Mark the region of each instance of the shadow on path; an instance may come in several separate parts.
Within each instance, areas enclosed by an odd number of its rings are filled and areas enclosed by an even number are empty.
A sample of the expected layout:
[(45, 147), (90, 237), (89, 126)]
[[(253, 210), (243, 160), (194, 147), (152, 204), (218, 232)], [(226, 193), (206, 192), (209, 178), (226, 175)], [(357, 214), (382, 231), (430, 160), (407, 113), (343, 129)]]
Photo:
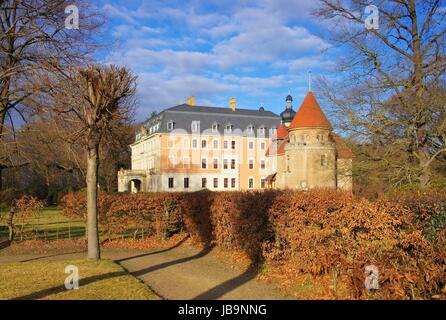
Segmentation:
[(193, 298), (192, 300), (215, 300), (230, 292), (255, 278), (257, 274), (257, 270), (254, 266), (250, 266), (245, 272), (238, 276), (232, 279), (226, 281)]
[(143, 257), (157, 254), (167, 252), (174, 249), (175, 248), (179, 247), (182, 244), (190, 237), (188, 236), (185, 237), (185, 238), (181, 240), (177, 243), (171, 247), (157, 251), (146, 253), (134, 256), (132, 256), (116, 260), (113, 260), (118, 263), (123, 262), (129, 260), (135, 259)]
[(175, 265), (183, 263), (206, 256), (212, 249), (211, 247), (202, 250), (198, 253), (192, 256), (187, 257), (167, 262), (156, 265), (143, 269), (136, 271), (130, 273), (135, 276), (137, 276), (136, 277), (145, 275), (151, 272), (152, 272)]

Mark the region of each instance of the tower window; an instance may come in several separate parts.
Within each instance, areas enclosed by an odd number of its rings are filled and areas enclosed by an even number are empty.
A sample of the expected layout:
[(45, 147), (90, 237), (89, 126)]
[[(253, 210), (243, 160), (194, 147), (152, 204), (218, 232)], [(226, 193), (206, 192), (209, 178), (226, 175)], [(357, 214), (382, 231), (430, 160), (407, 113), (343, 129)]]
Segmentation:
[(327, 156), (325, 155), (321, 155), (321, 166), (324, 167), (327, 165)]

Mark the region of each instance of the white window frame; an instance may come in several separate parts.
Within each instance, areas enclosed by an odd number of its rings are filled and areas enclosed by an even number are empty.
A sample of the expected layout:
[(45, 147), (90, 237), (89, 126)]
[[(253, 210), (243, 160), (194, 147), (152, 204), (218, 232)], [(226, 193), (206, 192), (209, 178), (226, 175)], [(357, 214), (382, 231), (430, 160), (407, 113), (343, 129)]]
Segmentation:
[[(215, 157), (214, 156), (212, 163), (212, 169), (219, 169), (220, 164), (219, 163), (219, 158)], [(215, 168), (214, 163), (215, 165), (215, 161), (217, 161), (217, 168)]]
[(183, 164), (183, 168), (186, 169), (190, 169), (190, 158), (188, 157), (183, 157), (183, 161), (182, 159)]
[(200, 121), (192, 121), (191, 126), (191, 131), (194, 133), (198, 133), (200, 130)]
[[(266, 170), (266, 159), (261, 159), (260, 162), (260, 170)], [(262, 162), (264, 164), (264, 168), (262, 168)]]
[[(249, 158), (248, 161), (248, 169), (250, 170), (254, 170), (255, 168), (255, 159), (253, 158)], [(250, 166), (251, 160), (252, 162), (252, 169)]]
[[(248, 189), (252, 190), (255, 189), (255, 178), (253, 177), (249, 177), (248, 180)], [(253, 183), (252, 182), (252, 187), (250, 187), (250, 181), (251, 179)]]

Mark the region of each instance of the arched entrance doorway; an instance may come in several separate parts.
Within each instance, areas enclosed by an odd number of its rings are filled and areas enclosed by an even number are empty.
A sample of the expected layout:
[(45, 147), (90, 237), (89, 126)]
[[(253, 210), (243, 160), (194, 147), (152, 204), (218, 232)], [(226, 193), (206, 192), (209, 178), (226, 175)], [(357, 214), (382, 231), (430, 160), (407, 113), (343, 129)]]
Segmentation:
[(142, 184), (141, 180), (135, 179), (133, 179), (129, 181), (129, 189), (131, 193), (137, 193), (141, 192), (141, 184)]

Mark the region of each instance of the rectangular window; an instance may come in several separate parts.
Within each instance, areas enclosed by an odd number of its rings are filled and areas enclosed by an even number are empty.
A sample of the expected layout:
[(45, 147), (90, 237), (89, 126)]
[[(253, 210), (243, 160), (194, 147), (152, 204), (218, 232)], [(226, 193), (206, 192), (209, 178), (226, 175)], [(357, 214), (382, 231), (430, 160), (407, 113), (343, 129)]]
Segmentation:
[(236, 180), (237, 179), (233, 178), (231, 180), (231, 188), (236, 188)]
[(260, 150), (265, 150), (265, 142), (261, 142), (260, 148), (262, 149)]
[(253, 141), (249, 141), (249, 145), (248, 143), (249, 147), (249, 149), (252, 150), (254, 149), (254, 142)]
[(254, 161), (255, 160), (251, 159), (249, 161), (249, 168), (250, 170), (254, 169)]
[(228, 149), (228, 141), (224, 141), (224, 149)]
[(223, 169), (227, 170), (228, 168), (228, 159), (224, 159), (223, 162)]
[(189, 178), (184, 178), (184, 188), (187, 189), (189, 188)]
[(193, 139), (192, 142), (192, 147), (193, 149), (197, 149), (198, 145), (197, 139)]
[(207, 141), (206, 140), (202, 140), (202, 145), (201, 146), (204, 150), (207, 146)]
[(231, 149), (235, 150), (236, 146), (236, 141), (232, 140), (234, 141), (231, 141)]
[(193, 121), (191, 125), (192, 132), (197, 133), (195, 132), (199, 132), (200, 128), (200, 122), (198, 121)]
[(169, 189), (173, 189), (174, 187), (174, 179), (175, 178), (172, 177), (168, 178), (168, 187)]
[(201, 165), (202, 169), (206, 169), (207, 167), (207, 159), (205, 158), (203, 158), (201, 163), (203, 163)]
[(235, 170), (236, 163), (235, 159), (231, 159), (231, 169), (234, 170)]
[(213, 181), (213, 186), (214, 188), (218, 188), (218, 178), (214, 178)]
[(228, 188), (228, 178), (224, 178), (224, 188)]
[(265, 187), (265, 179), (261, 179), (261, 188), (264, 189)]
[(253, 178), (249, 178), (248, 183), (248, 185), (249, 189), (253, 189), (254, 187), (254, 180)]
[(265, 170), (266, 166), (266, 164), (265, 160), (261, 160), (261, 170)]
[(189, 159), (188, 157), (184, 157), (183, 160), (183, 168), (187, 169), (190, 168), (190, 164)]
[(218, 149), (218, 140), (213, 140), (213, 147), (214, 149)]
[(321, 155), (321, 166), (323, 166), (323, 167), (327, 165), (327, 159), (326, 155)]
[(202, 188), (207, 188), (207, 178), (202, 178)]
[(213, 167), (214, 169), (218, 169), (218, 159), (213, 159)]
[(169, 156), (169, 168), (174, 168), (175, 166), (175, 158), (173, 156)]

